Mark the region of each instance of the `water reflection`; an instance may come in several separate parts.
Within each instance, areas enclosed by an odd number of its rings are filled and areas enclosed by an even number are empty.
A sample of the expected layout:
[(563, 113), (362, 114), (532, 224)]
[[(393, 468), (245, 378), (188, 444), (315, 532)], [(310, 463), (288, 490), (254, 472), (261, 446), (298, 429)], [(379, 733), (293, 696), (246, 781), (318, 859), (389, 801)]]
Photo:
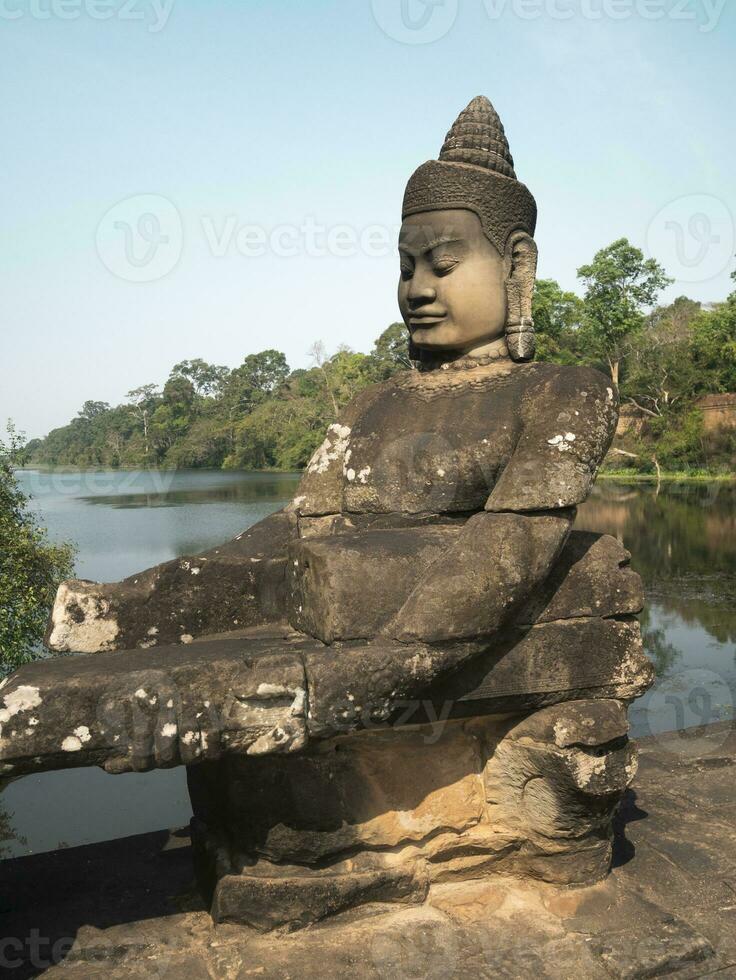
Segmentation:
[(208, 486), (188, 486), (172, 488), (162, 492), (145, 492), (114, 494), (96, 494), (79, 497), (80, 501), (86, 504), (122, 509), (133, 508), (179, 507), (192, 505), (228, 503), (250, 503), (290, 498), (299, 482), (299, 474), (286, 474), (260, 479), (243, 480), (239, 473), (239, 479)]
[(721, 644), (736, 640), (736, 613), (732, 607), (736, 591), (736, 485), (722, 483), (665, 485), (658, 495), (653, 487), (600, 481), (592, 496), (580, 509), (577, 526), (585, 529), (605, 531), (615, 535), (632, 554), (632, 563), (642, 577), (649, 602), (677, 613), (684, 623), (700, 626)]
[(654, 487), (600, 481), (589, 501), (580, 508), (577, 527), (614, 534), (632, 554), (632, 566), (642, 575), (647, 604), (641, 618), (644, 645), (657, 670), (657, 682), (652, 690), (632, 708), (631, 714), (633, 735), (646, 735), (735, 718), (736, 714), (736, 488), (733, 484), (665, 484), (658, 495)]

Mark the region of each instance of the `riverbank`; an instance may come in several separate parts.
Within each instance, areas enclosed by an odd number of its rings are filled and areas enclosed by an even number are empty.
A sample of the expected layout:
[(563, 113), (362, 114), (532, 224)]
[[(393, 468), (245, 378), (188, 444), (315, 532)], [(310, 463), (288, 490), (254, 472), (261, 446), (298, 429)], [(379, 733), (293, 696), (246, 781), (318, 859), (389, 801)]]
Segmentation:
[(672, 976), (683, 979), (736, 976), (736, 730), (732, 722), (647, 738), (641, 742), (641, 768), (620, 812), (616, 830), (613, 872), (605, 882), (577, 890), (498, 877), (435, 886), (423, 906), (375, 905), (289, 935), (263, 935), (235, 926), (214, 927), (193, 888), (188, 831), (162, 832), (4, 862), (0, 918), (8, 976), (20, 980), (39, 975), (89, 980), (105, 975), (184, 980), (256, 976), (271, 980), (293, 975), (308, 980), (354, 975), (373, 980), (414, 976), (437, 978), (466, 975), (596, 980)]
[(597, 477), (598, 480), (606, 480), (627, 483), (723, 483), (736, 483), (736, 472), (728, 473), (714, 473), (662, 472), (659, 476), (655, 473), (634, 473), (630, 471), (600, 471)]

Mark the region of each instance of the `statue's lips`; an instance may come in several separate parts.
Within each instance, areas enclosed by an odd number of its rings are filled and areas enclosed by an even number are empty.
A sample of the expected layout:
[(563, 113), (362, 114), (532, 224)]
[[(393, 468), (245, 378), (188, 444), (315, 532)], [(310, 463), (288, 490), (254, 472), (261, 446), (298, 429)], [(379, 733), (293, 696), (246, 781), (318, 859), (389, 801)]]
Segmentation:
[(446, 313), (440, 314), (415, 314), (409, 317), (410, 326), (416, 328), (424, 328), (433, 326), (443, 321), (446, 317)]

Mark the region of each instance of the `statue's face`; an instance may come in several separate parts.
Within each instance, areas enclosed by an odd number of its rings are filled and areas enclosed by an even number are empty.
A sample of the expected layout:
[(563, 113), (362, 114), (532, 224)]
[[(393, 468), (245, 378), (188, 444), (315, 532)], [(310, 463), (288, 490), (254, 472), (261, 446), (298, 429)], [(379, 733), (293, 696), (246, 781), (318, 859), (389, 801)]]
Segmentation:
[(411, 215), (403, 222), (399, 239), (401, 274), (398, 293), (400, 310), (415, 345), (421, 349), (469, 351), (499, 338), (504, 334), (507, 313), (506, 270), (504, 259), (484, 234), (478, 216), (469, 210), (453, 209)]

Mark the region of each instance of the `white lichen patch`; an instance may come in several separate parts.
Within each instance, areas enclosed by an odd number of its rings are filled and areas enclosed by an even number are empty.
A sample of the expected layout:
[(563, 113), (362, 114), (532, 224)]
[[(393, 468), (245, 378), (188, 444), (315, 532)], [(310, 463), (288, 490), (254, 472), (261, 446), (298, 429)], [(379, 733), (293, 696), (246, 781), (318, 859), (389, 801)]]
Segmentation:
[(568, 433), (556, 435), (547, 441), (549, 445), (557, 448), (561, 452), (565, 452), (569, 451), (576, 440), (576, 435), (571, 432), (566, 432)]
[(191, 574), (195, 576), (200, 574), (202, 568), (198, 567), (192, 567), (190, 570)]
[(441, 468), (440, 468), (438, 469), (437, 470), (437, 476), (442, 477), (446, 476), (445, 475), (445, 470)]
[(68, 736), (62, 741), (61, 746), (62, 751), (67, 752), (76, 752), (82, 750), (82, 743), (79, 737), (75, 735)]
[(328, 428), (328, 434), (324, 441), (311, 458), (306, 471), (311, 474), (321, 474), (327, 471), (332, 463), (343, 458), (348, 448), (348, 442), (351, 431), (350, 427), (333, 422)]
[(180, 642), (185, 645), (192, 643), (194, 638), (191, 634), (180, 634)]
[(148, 699), (148, 694), (144, 688), (140, 688), (135, 692), (134, 696), (140, 699)]
[(182, 737), (181, 741), (187, 745), (191, 745), (198, 741), (198, 735), (193, 731), (187, 731)]
[(593, 780), (603, 775), (607, 771), (609, 758), (606, 756), (594, 756), (581, 752), (576, 752), (573, 758), (574, 776), (576, 784), (582, 789), (589, 787)]
[(166, 703), (166, 707), (169, 708), (173, 708), (173, 699), (169, 699)]
[(349, 482), (353, 482), (356, 476), (355, 469), (350, 468), (345, 472), (346, 477)]
[(71, 580), (63, 583), (58, 590), (51, 616), (51, 628), (48, 644), (52, 650), (64, 652), (94, 653), (112, 649), (120, 627), (111, 611), (110, 602), (99, 592), (100, 586)]
[(178, 729), (176, 724), (171, 722), (163, 725), (160, 732), (161, 736), (165, 738), (172, 738), (176, 736)]
[(150, 636), (156, 636), (159, 632), (159, 628), (155, 626), (151, 626), (147, 631), (147, 635)]
[(27, 711), (39, 706), (42, 702), (38, 687), (27, 685), (19, 685), (15, 690), (4, 696), (3, 700), (5, 707), (0, 710), (0, 733), (2, 724), (6, 723), (13, 717), (21, 712)]
[(88, 727), (83, 725), (78, 727), (74, 731), (74, 736), (76, 736), (82, 744), (86, 743), (90, 741), (92, 736)]
[(260, 683), (256, 691), (256, 696), (262, 698), (273, 698), (293, 695), (293, 690), (282, 685), (267, 683)]
[(297, 688), (294, 692), (295, 697), (290, 709), (290, 713), (292, 717), (303, 717), (305, 713), (306, 701), (306, 691), (301, 688)]

